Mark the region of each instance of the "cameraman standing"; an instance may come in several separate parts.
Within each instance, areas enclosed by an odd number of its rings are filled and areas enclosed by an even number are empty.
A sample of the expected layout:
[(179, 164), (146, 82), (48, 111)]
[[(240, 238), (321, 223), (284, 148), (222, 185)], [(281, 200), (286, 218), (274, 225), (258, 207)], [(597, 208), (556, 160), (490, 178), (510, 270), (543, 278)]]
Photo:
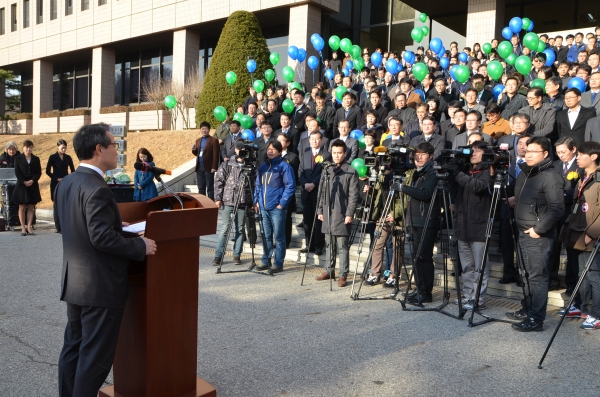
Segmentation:
[[(472, 310), (475, 305), (476, 289), (478, 284), (479, 270), (484, 262), (484, 254), (488, 216), (491, 205), (490, 182), (491, 184), (490, 166), (482, 163), (483, 154), (487, 147), (487, 143), (483, 141), (478, 141), (471, 144), (472, 152), (468, 170), (461, 170), (457, 163), (452, 162), (445, 167), (452, 172), (454, 177), (454, 198), (455, 210), (453, 214), (453, 223), (456, 237), (458, 241), (458, 251), (462, 268), (463, 290), (463, 309)], [(489, 273), (489, 266), (486, 265), (478, 305), (480, 309), (486, 309), (485, 303)]]
[(546, 313), (548, 294), (548, 267), (554, 239), (556, 238), (554, 226), (563, 216), (564, 208), (563, 187), (564, 183), (562, 177), (554, 170), (552, 161), (550, 157), (551, 143), (548, 138), (536, 136), (528, 141), (525, 156), (526, 162), (519, 165), (521, 170), (515, 185), (515, 219), (519, 232), (519, 241), (524, 257), (524, 264), (529, 274), (530, 297), (524, 297), (521, 310), (511, 313), (506, 313), (508, 317), (522, 322), (512, 324), (512, 328), (521, 332), (542, 331)]

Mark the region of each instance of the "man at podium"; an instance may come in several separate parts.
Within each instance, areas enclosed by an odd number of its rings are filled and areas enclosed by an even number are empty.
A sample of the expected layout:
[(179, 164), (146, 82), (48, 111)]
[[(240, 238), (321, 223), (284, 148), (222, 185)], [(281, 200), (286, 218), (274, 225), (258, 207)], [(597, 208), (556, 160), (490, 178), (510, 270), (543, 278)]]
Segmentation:
[(156, 252), (156, 242), (145, 237), (125, 238), (122, 234), (122, 223), (119, 211), (111, 191), (104, 181), (104, 173), (117, 167), (117, 145), (106, 124), (93, 124), (82, 127), (73, 137), (73, 146), (81, 165), (76, 171), (61, 180), (57, 187), (54, 204), (54, 214), (57, 231), (62, 232), (63, 246), (63, 261), (61, 299), (67, 303), (68, 322), (65, 331), (63, 348), (58, 362), (59, 384), (59, 396), (95, 397), (111, 369), (115, 353), (120, 326), (128, 291), (128, 269), (129, 259), (140, 261)]

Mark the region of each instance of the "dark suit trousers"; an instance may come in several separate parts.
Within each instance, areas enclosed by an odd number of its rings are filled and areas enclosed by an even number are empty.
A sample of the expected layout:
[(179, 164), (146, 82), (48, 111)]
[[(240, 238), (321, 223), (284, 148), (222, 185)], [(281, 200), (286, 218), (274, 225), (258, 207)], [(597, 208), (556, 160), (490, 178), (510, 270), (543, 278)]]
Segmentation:
[[(423, 227), (412, 227), (413, 236), (412, 247), (415, 258), (415, 278), (418, 294), (425, 297), (431, 297), (434, 283), (434, 273), (433, 250), (438, 229), (429, 227), (425, 231)], [(417, 258), (418, 248), (422, 239), (422, 248), (419, 256)]]
[(209, 171), (200, 170), (196, 172), (198, 189), (200, 194), (204, 195), (208, 197), (212, 200), (214, 200), (214, 174)]
[(59, 380), (59, 397), (96, 397), (100, 388), (111, 370), (115, 353), (124, 308), (107, 308), (83, 306), (67, 303), (67, 313), (68, 321), (65, 331), (63, 348), (60, 355), (58, 364)]
[[(571, 248), (566, 248), (567, 260), (565, 271), (565, 283), (567, 288), (573, 288), (576, 286), (579, 276), (578, 277), (579, 260), (578, 256), (579, 252)], [(560, 262), (560, 254), (562, 246), (562, 242), (557, 238), (554, 242), (550, 259), (549, 274), (549, 283), (551, 284), (559, 285), (559, 275), (558, 277)], [(558, 237), (560, 230), (564, 223), (561, 220), (556, 227), (556, 234)]]
[(289, 202), (286, 214), (286, 225), (285, 229), (286, 239), (286, 248), (289, 248), (290, 242), (291, 244), (292, 230), (292, 216), (296, 209), (296, 198), (295, 193), (291, 198)]
[[(514, 258), (515, 254), (515, 247), (512, 233), (511, 232), (511, 225), (509, 219), (502, 218), (500, 226), (500, 242), (502, 254), (503, 262), (503, 276), (516, 279), (518, 276), (518, 272), (515, 266), (515, 262)], [(516, 231), (515, 234), (516, 237)]]
[(317, 249), (323, 249), (325, 241), (322, 231), (322, 221), (316, 219), (314, 226), (314, 232), (313, 229), (313, 222), (315, 214), (317, 210), (317, 205), (318, 187), (316, 186), (310, 193), (303, 189), (303, 218), (306, 241), (307, 246), (311, 235), (311, 231), (314, 233), (312, 238), (310, 250)]

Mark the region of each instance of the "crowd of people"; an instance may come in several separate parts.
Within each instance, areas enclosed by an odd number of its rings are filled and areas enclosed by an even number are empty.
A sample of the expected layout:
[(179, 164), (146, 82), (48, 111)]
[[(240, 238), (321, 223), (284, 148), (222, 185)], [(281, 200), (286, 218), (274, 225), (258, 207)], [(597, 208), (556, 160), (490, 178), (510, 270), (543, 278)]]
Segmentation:
[[(229, 215), (238, 201), (241, 208), (235, 218), (234, 263), (240, 264), (246, 205), (263, 215), (267, 244), (260, 269), (271, 268), (282, 271), (284, 253), (291, 241), (291, 215), (295, 210), (294, 189), (300, 185), (305, 243), (300, 252), (321, 255), (328, 249), (340, 259), (338, 285), (345, 287), (349, 269), (348, 248), (351, 225), (365, 213), (361, 201), (370, 194), (375, 197), (368, 212), (373, 254), (365, 286), (398, 287), (397, 267), (404, 262), (403, 240), (392, 247), (393, 230), (403, 230), (412, 235), (413, 252), (420, 251), (414, 262), (416, 289), (405, 298), (415, 304), (431, 302), (434, 275), (433, 248), (441, 226), (442, 203), (432, 200), (440, 163), (450, 175), (452, 223), (456, 239), (464, 295), (461, 302), (466, 309), (485, 310), (489, 265), (484, 273), (479, 300), (475, 302), (479, 270), (486, 260), (483, 256), (494, 181), (498, 173), (506, 172), (506, 196), (499, 204), (497, 220), (504, 267), (500, 283), (527, 284), (530, 296), (516, 312), (507, 313), (516, 331), (542, 331), (549, 290), (560, 289), (558, 273), (562, 245), (567, 249), (566, 294), (571, 295), (599, 233), (596, 169), (600, 161), (600, 47), (600, 26), (593, 33), (551, 37), (542, 34), (540, 38), (555, 55), (555, 62), (548, 66), (545, 52), (532, 52), (521, 45), (516, 34), (511, 41), (515, 55), (531, 56), (533, 67), (528, 75), (521, 74), (497, 55), (498, 40), (491, 40), (492, 50), (485, 54), (479, 44), (462, 49), (468, 56), (465, 62), (455, 42), (441, 57), (449, 59), (449, 65), (466, 64), (472, 74), (464, 84), (454, 80), (448, 70), (440, 67), (440, 56), (420, 46), (414, 62), (424, 62), (430, 70), (422, 81), (416, 80), (402, 53), (377, 49), (383, 60), (379, 68), (370, 63), (371, 51), (363, 48), (364, 69), (342, 72), (350, 55), (339, 57), (336, 51), (323, 64), (334, 71), (333, 80), (323, 77), (311, 88), (266, 87), (262, 94), (249, 87), (249, 98), (235, 110), (252, 117), (251, 135), (245, 134), (238, 121), (227, 118), (211, 137), (208, 122), (201, 125), (202, 136), (191, 149), (197, 158), (198, 190), (215, 200)], [(566, 316), (583, 318), (582, 329), (600, 329), (600, 284), (595, 272), (589, 272)], [(351, 166), (353, 160), (371, 157), (398, 147), (409, 148), (410, 154), (402, 163), (388, 166), (375, 184)], [(252, 194), (237, 200), (235, 193), (246, 158), (239, 155), (249, 147), (255, 146), (256, 185)], [(401, 192), (391, 209), (383, 207), (393, 174), (404, 177)], [(507, 149), (510, 162), (503, 166), (483, 159), (495, 146)], [(494, 59), (501, 61), (505, 71), (497, 81), (489, 78), (486, 65)], [(227, 225), (222, 226), (214, 265), (221, 265)], [(528, 280), (523, 280), (515, 256), (514, 240), (519, 245)], [(470, 149), (466, 165), (447, 159), (465, 148)], [(386, 60), (394, 58), (403, 68), (394, 75), (385, 69)], [(335, 279), (335, 270), (330, 263), (317, 280)], [(574, 76), (586, 82), (583, 91), (568, 84)], [(283, 100), (293, 100), (293, 111), (284, 112)], [(336, 97), (336, 87), (345, 86), (343, 97)], [(545, 87), (530, 84), (536, 79), (544, 79)], [(600, 270), (600, 257), (593, 262), (592, 270)], [(318, 193), (322, 184), (328, 187), (326, 192)], [(431, 219), (426, 223), (426, 214), (431, 210)], [(384, 257), (390, 270), (384, 272)], [(493, 88), (502, 83), (501, 92)]]

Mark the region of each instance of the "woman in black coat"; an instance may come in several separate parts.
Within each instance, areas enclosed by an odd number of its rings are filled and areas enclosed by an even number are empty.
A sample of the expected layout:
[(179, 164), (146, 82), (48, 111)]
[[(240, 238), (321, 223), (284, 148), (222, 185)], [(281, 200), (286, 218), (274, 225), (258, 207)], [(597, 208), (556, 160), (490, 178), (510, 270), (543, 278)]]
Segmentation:
[(19, 204), (19, 219), (22, 231), (21, 236), (33, 235), (32, 227), (35, 205), (41, 201), (41, 197), (38, 182), (42, 173), (40, 159), (32, 154), (33, 146), (33, 142), (27, 139), (23, 144), (23, 153), (17, 156), (15, 160), (15, 172), (17, 179), (17, 184), (11, 198), (15, 203)]
[(9, 141), (5, 146), (5, 151), (0, 157), (0, 168), (14, 168), (15, 157), (21, 153), (17, 149), (17, 145), (14, 141)]
[(50, 186), (51, 200), (54, 201), (54, 191), (58, 183), (63, 178), (68, 175), (70, 169), (71, 173), (75, 172), (72, 158), (66, 154), (67, 146), (67, 142), (61, 138), (57, 143), (57, 152), (49, 157), (46, 168), (46, 174), (51, 178)]

